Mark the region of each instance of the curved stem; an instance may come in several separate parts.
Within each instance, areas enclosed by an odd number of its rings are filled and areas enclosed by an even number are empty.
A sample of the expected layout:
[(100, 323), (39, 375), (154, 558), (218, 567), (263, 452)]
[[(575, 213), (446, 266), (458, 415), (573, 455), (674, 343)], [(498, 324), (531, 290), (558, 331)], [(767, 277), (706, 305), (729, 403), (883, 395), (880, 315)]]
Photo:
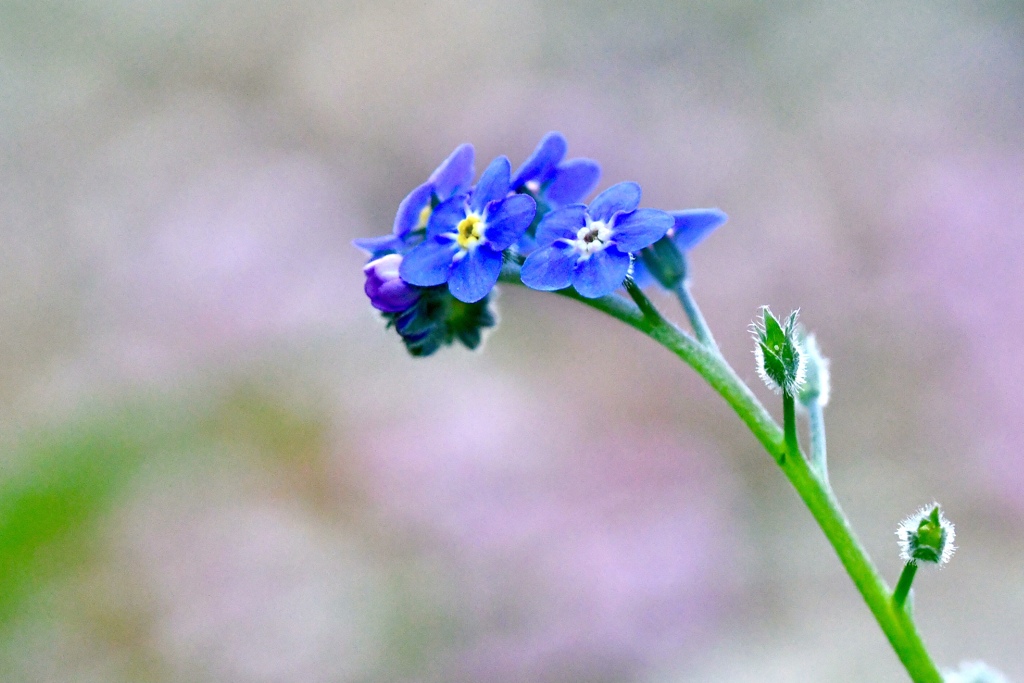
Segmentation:
[[(643, 314), (639, 307), (616, 294), (588, 300), (570, 288), (557, 293), (604, 312), (644, 333), (686, 362), (719, 393), (779, 465), (822, 530), (901, 661), (915, 683), (942, 683), (942, 676), (927, 651), (910, 616), (903, 609), (896, 609), (890, 597), (890, 589), (870, 559), (829, 487), (815, 475), (796, 447), (796, 457), (786, 458), (787, 445), (783, 430), (721, 355), (713, 351), (663, 318), (654, 306), (647, 300), (648, 315)], [(518, 266), (507, 262), (500, 278), (503, 282), (519, 283)], [(647, 297), (638, 288), (629, 292), (635, 300)]]

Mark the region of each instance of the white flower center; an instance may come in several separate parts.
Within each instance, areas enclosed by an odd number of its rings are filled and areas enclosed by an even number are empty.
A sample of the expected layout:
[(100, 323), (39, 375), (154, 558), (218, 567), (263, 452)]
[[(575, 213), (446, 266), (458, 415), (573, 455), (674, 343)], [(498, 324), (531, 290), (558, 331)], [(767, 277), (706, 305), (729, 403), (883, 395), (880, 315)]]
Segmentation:
[(604, 221), (592, 221), (588, 219), (587, 224), (578, 231), (576, 238), (573, 243), (574, 248), (585, 258), (596, 252), (600, 251), (607, 247), (613, 233), (612, 229), (606, 225)]

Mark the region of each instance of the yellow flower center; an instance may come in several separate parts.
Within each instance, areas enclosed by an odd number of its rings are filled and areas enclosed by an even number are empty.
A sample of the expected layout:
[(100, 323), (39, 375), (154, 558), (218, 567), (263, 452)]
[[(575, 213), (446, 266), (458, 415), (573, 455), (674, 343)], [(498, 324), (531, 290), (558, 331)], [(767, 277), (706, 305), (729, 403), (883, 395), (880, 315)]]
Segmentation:
[(417, 227), (416, 229), (422, 229), (426, 228), (430, 217), (432, 213), (432, 209), (429, 203), (425, 206), (424, 206), (419, 215)]
[(483, 239), (484, 225), (482, 218), (476, 214), (471, 214), (457, 224), (457, 241), (460, 247), (464, 249), (469, 249), (475, 246)]

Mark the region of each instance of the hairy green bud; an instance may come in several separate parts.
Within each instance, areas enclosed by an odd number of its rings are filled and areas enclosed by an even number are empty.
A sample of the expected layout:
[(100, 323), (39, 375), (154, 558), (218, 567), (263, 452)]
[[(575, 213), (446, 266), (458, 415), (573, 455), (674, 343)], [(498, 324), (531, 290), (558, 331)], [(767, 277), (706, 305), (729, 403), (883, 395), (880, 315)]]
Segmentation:
[(757, 372), (768, 387), (777, 392), (781, 391), (793, 396), (797, 395), (805, 381), (806, 373), (806, 354), (801, 346), (797, 329), (798, 310), (793, 312), (781, 324), (768, 307), (761, 308), (762, 317), (760, 322), (755, 321), (751, 328), (756, 344), (754, 351), (757, 364)]
[(955, 533), (954, 525), (943, 517), (938, 503), (923, 507), (901, 523), (896, 533), (901, 551), (901, 556), (904, 561), (941, 565), (947, 563), (955, 551), (954, 541)]

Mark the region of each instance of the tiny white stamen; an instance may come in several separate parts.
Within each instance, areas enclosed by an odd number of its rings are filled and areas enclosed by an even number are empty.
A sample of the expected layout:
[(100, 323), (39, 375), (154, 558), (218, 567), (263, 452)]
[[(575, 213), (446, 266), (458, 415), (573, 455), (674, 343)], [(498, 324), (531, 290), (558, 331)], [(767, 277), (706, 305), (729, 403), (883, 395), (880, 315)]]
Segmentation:
[(592, 221), (588, 219), (587, 224), (578, 230), (576, 238), (573, 242), (574, 248), (586, 258), (593, 254), (606, 248), (613, 234), (613, 230), (603, 221)]

